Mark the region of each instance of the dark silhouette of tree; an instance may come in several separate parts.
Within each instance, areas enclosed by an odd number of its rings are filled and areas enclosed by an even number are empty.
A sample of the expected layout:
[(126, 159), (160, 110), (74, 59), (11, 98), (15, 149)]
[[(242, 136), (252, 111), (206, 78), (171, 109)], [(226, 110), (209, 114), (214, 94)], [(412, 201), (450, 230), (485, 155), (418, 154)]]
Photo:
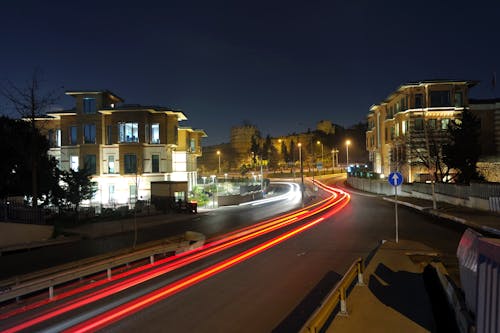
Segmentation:
[(38, 178), (38, 157), (41, 150), (39, 137), (37, 128), (35, 124), (35, 120), (43, 117), (48, 108), (55, 103), (57, 99), (55, 91), (49, 92), (43, 92), (40, 86), (41, 82), (39, 70), (35, 70), (30, 81), (28, 81), (24, 87), (19, 87), (9, 81), (0, 88), (0, 94), (4, 96), (12, 105), (18, 114), (23, 118), (29, 120), (31, 127), (31, 141), (29, 145), (31, 152), (31, 160), (32, 204), (35, 208), (39, 197)]
[[(47, 154), (49, 147), (48, 140), (35, 129), (34, 134), (36, 138), (33, 140), (33, 134), (31, 124), (25, 121), (12, 119), (5, 117), (0, 117), (0, 152), (3, 160), (0, 164), (0, 197), (32, 195), (32, 179), (33, 173), (32, 166), (34, 158), (39, 167), (36, 174), (38, 193), (39, 197), (48, 197), (53, 181), (53, 171), (56, 167), (57, 163), (54, 158), (49, 158)], [(28, 148), (33, 141), (38, 142), (36, 151)]]
[(251, 139), (251, 148), (250, 148), (252, 155), (252, 160), (253, 164), (256, 164), (257, 162), (258, 157), (262, 155), (262, 151), (261, 147), (259, 143), (260, 138), (256, 135), (253, 135)]
[(281, 145), (281, 154), (282, 158), (285, 163), (289, 161), (289, 155), (286, 144), (285, 140), (282, 140)]
[(448, 128), (448, 132), (452, 142), (443, 146), (444, 161), (448, 167), (455, 169), (458, 171), (454, 180), (459, 183), (468, 184), (473, 180), (483, 180), (484, 178), (477, 170), (476, 164), (481, 153), (481, 148), (479, 140), (480, 132), (480, 120), (475, 117), (469, 110), (465, 109), (462, 113), (461, 118), (451, 121)]

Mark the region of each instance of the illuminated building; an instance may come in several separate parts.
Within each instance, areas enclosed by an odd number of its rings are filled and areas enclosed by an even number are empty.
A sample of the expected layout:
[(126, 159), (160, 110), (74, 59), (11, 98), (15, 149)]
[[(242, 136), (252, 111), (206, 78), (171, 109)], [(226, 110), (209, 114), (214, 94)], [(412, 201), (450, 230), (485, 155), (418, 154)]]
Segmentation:
[(390, 172), (398, 170), (403, 174), (405, 182), (424, 181), (430, 180), (429, 169), (420, 163), (422, 157), (428, 157), (428, 151), (431, 150), (431, 155), (435, 154), (434, 150), (439, 150), (446, 141), (446, 130), (450, 121), (460, 116), (461, 112), (469, 105), (468, 96), (468, 89), (476, 85), (477, 81), (441, 80), (432, 80), (403, 84), (379, 104), (372, 105), (368, 117), (368, 129), (366, 133), (366, 146), (375, 172), (383, 174), (387, 176)]
[(77, 169), (84, 166), (91, 171), (93, 181), (97, 182), (98, 189), (93, 201), (105, 204), (120, 204), (134, 202), (136, 198), (146, 200), (150, 198), (150, 181), (188, 181), (188, 191), (197, 183), (197, 157), (201, 156), (201, 138), (207, 136), (203, 130), (179, 127), (179, 122), (187, 119), (184, 113), (166, 107), (118, 104), (124, 101), (110, 91), (69, 91), (65, 93), (75, 98), (75, 109), (48, 113), (46, 117), (37, 119), (37, 127), (48, 136), (51, 147), (48, 153), (58, 159), (61, 170)]

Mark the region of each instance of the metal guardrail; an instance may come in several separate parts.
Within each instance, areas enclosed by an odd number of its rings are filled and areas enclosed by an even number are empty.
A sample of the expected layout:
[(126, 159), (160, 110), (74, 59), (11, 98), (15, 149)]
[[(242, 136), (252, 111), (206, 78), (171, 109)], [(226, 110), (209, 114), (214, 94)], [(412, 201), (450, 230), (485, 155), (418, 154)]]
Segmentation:
[(340, 303), (340, 314), (347, 314), (347, 305), (346, 301), (347, 297), (347, 291), (357, 277), (357, 285), (364, 285), (363, 279), (364, 263), (363, 258), (357, 258), (351, 265), (343, 277), (336, 285), (332, 291), (327, 295), (319, 307), (310, 317), (300, 330), (300, 333), (315, 333), (320, 331), (339, 303)]
[(203, 245), (205, 239), (203, 235), (187, 231), (185, 235), (169, 238), (156, 245), (147, 245), (142, 248), (131, 252), (125, 253), (124, 252), (104, 255), (85, 259), (71, 263), (32, 273), (13, 278), (0, 281), (0, 302), (12, 299), (45, 289), (48, 289), (49, 299), (52, 299), (54, 295), (54, 286), (100, 272), (106, 271), (108, 280), (111, 278), (111, 269), (120, 266), (149, 257), (150, 263), (154, 263), (154, 255), (170, 252), (183, 252)]

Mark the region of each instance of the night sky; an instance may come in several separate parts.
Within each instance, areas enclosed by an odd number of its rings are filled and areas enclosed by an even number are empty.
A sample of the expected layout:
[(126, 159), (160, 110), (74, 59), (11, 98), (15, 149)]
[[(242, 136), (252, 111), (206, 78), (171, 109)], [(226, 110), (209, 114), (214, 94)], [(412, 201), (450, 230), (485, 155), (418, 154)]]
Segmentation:
[[(500, 81), (492, 88), (493, 72), (500, 76), (500, 1), (324, 1), (63, 1), (21, 1), (2, 1), (0, 9), (0, 81), (9, 80), (22, 87), (37, 67), (43, 72), (44, 88), (64, 90), (108, 89), (125, 99), (126, 103), (167, 106), (182, 110), (189, 119), (180, 125), (204, 129), (209, 136), (203, 145), (229, 142), (230, 127), (248, 122), (257, 125), (264, 135), (277, 136), (314, 129), (318, 120), (329, 120), (346, 127), (365, 120), (370, 106), (383, 100), (400, 85), (406, 82), (430, 79), (470, 79), (482, 82), (470, 92), (474, 98), (498, 98)], [(0, 98), (0, 113), (15, 116), (8, 103)], [(74, 99), (63, 95), (59, 102), (60, 107), (72, 108)]]

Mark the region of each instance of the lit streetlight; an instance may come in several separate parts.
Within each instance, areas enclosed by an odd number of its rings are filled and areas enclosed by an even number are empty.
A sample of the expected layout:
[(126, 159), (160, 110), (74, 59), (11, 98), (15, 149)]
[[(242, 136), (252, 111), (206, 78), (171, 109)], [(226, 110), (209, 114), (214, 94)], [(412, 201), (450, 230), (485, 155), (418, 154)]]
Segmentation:
[(345, 144), (346, 146), (346, 169), (349, 165), (349, 146), (351, 143), (351, 141), (350, 140), (346, 140)]
[(221, 161), (220, 160), (221, 154), (220, 150), (217, 150), (218, 160), (218, 172), (220, 175), (221, 171), (221, 163), (220, 165)]
[(323, 168), (323, 148), (324, 148), (322, 143), (318, 140), (317, 143), (319, 145), (321, 145), (321, 162)]

